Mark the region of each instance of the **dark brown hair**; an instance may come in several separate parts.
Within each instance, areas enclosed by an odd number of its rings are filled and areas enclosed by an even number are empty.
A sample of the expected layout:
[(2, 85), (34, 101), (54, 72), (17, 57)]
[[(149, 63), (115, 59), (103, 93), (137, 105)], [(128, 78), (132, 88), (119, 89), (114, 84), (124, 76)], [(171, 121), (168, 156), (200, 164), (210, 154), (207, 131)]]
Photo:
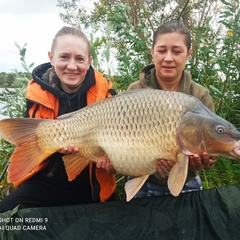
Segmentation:
[(158, 36), (162, 34), (171, 33), (175, 32), (178, 33), (183, 34), (185, 37), (185, 45), (187, 46), (187, 50), (189, 50), (191, 47), (191, 37), (190, 33), (188, 29), (184, 24), (183, 22), (177, 20), (173, 20), (165, 23), (159, 26), (156, 30), (153, 35), (153, 42), (152, 47), (154, 47), (156, 43), (157, 39)]

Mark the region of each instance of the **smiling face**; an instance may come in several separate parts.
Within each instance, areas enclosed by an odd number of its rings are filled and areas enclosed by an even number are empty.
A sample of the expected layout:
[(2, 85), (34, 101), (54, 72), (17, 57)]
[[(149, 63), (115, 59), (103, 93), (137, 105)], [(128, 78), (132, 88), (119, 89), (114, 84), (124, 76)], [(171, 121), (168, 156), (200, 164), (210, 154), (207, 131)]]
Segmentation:
[[(185, 35), (176, 32), (167, 33), (158, 35), (156, 39), (155, 43), (151, 50), (152, 56), (155, 62), (155, 64), (157, 79), (161, 87), (165, 90), (177, 90), (176, 88), (178, 87), (185, 65), (188, 59), (191, 54), (191, 50), (192, 49), (188, 50), (185, 42)], [(165, 85), (169, 86), (168, 89), (164, 89)], [(172, 89), (170, 88), (172, 84)]]
[(93, 59), (89, 55), (89, 49), (88, 45), (85, 40), (78, 36), (69, 35), (65, 35), (57, 38), (56, 44), (53, 51), (48, 53), (50, 61), (55, 70), (56, 73), (60, 81), (62, 89), (66, 92), (71, 93), (77, 92), (81, 86), (83, 81)]

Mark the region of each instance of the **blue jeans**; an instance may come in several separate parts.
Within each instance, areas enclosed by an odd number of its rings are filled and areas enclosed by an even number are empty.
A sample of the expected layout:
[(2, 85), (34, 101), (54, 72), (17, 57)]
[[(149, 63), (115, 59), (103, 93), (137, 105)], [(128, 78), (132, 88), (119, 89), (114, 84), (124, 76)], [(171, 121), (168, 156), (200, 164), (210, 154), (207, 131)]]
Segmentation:
[[(134, 197), (135, 198), (151, 197), (156, 196), (163, 196), (171, 194), (167, 186), (163, 185), (159, 185), (148, 182), (145, 182), (144, 184), (138, 192)], [(182, 190), (182, 193), (190, 192), (194, 191), (198, 191), (203, 189), (202, 184), (202, 182), (199, 176), (196, 176), (193, 180), (186, 182)], [(127, 180), (130, 180), (134, 177), (129, 177), (128, 175)]]

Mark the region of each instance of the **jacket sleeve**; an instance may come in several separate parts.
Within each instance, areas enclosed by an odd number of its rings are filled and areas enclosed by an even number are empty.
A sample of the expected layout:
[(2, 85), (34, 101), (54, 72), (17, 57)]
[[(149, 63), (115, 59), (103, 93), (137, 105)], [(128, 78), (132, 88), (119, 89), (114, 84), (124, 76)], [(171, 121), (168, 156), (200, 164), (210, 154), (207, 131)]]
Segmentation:
[(118, 94), (116, 92), (113, 88), (113, 85), (111, 81), (108, 82), (109, 87), (107, 95), (107, 97), (110, 97)]
[(33, 103), (27, 100), (26, 101), (26, 110), (25, 111), (24, 118), (29, 118), (30, 116), (29, 112), (33, 105)]

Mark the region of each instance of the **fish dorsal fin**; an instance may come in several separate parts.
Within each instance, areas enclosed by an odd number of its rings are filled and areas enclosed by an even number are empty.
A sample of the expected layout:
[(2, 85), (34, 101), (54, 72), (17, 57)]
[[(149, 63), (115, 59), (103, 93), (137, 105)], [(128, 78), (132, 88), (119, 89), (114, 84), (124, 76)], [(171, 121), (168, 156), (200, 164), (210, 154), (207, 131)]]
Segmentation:
[(168, 183), (168, 187), (170, 191), (173, 196), (178, 196), (182, 190), (186, 180), (188, 171), (188, 156), (182, 153), (178, 153), (177, 156), (177, 161), (172, 168), (169, 174)]
[(149, 176), (149, 174), (145, 175), (138, 177), (132, 179), (126, 182), (125, 186), (125, 190), (127, 199), (125, 200), (129, 201), (133, 198), (143, 185)]
[(90, 161), (85, 158), (77, 153), (78, 154), (72, 154), (66, 155), (62, 157), (64, 162), (65, 167), (69, 182), (75, 179), (84, 169), (90, 162)]

